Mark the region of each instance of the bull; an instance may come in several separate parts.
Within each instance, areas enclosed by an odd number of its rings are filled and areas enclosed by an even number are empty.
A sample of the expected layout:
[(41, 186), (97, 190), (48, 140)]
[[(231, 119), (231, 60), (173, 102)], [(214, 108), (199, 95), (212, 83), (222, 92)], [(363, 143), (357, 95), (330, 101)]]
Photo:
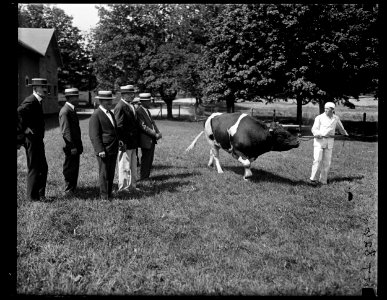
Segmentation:
[(251, 163), (256, 160), (258, 156), (270, 151), (287, 151), (293, 148), (297, 148), (300, 144), (298, 137), (293, 135), (279, 124), (274, 122), (268, 125), (261, 121), (244, 113), (235, 112), (237, 113), (214, 113), (209, 116), (204, 125), (204, 130), (199, 133), (185, 151), (188, 152), (192, 150), (200, 136), (204, 133), (207, 140), (211, 147), (210, 152), (210, 158), (208, 164), (209, 167), (213, 166), (214, 160), (218, 173), (223, 173), (219, 160), (219, 150), (221, 148), (229, 153), (243, 165), (244, 169), (244, 174), (243, 178), (247, 180), (252, 176), (251, 167)]

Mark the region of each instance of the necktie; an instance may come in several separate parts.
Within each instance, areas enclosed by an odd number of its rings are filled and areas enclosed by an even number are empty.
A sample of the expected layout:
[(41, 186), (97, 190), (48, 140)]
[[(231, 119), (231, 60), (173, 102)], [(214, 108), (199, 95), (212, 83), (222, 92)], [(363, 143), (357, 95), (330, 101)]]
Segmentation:
[(112, 112), (109, 110), (107, 110), (107, 113), (110, 115), (113, 126), (115, 127), (114, 117)]

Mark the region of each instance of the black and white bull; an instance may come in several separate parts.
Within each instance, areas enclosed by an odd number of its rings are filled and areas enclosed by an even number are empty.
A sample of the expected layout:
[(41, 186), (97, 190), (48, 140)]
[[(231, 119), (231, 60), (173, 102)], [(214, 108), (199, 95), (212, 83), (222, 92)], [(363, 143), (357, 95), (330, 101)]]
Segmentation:
[(273, 122), (268, 127), (264, 122), (260, 121), (255, 118), (243, 113), (213, 113), (205, 122), (203, 131), (198, 134), (191, 144), (185, 151), (188, 152), (192, 150), (200, 136), (204, 133), (211, 147), (208, 165), (212, 167), (214, 160), (218, 173), (224, 173), (219, 162), (219, 149), (221, 148), (228, 152), (244, 166), (244, 179), (246, 180), (252, 176), (251, 167), (251, 163), (256, 160), (258, 156), (270, 151), (286, 151), (293, 148), (297, 148), (300, 144), (298, 137), (293, 135), (277, 123)]

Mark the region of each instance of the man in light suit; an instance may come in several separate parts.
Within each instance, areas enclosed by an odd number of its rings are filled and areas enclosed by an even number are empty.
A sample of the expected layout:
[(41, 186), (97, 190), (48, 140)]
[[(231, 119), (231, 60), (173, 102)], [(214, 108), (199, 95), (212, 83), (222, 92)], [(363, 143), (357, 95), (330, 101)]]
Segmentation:
[(137, 109), (137, 115), (140, 128), (139, 145), (141, 149), (141, 157), (140, 176), (140, 180), (143, 180), (149, 178), (154, 158), (155, 144), (157, 144), (157, 140), (161, 139), (162, 135), (154, 122), (148, 109), (150, 107), (151, 97), (150, 93), (140, 93), (139, 96), (141, 105)]
[(121, 99), (117, 104), (114, 110), (114, 113), (117, 125), (117, 131), (121, 145), (119, 148), (118, 157), (118, 191), (125, 190), (131, 190), (140, 191), (136, 186), (137, 176), (137, 156), (136, 151), (138, 147), (139, 130), (136, 112), (134, 107), (131, 102), (133, 101), (135, 94), (134, 85), (120, 86)]
[(42, 106), (42, 102), (45, 98), (47, 94), (47, 80), (43, 78), (33, 78), (30, 85), (33, 89), (33, 93), (24, 100), (17, 109), (18, 115), (18, 131), (19, 129), (18, 143), (24, 146), (26, 150), (28, 172), (27, 177), (27, 198), (31, 201), (42, 201), (46, 200), (45, 193), (48, 171), (48, 167), (46, 159), (44, 142), (45, 124)]
[[(313, 126), (311, 130), (314, 136), (314, 157), (310, 179), (310, 183), (315, 186), (319, 184), (327, 184), (327, 178), (331, 163), (332, 152), (334, 144), (334, 137), (337, 126), (341, 134), (348, 136), (347, 132), (344, 128), (338, 116), (334, 115), (335, 104), (332, 102), (327, 102), (324, 106), (325, 111), (316, 117)], [(317, 180), (317, 174), (320, 169), (320, 173), (319, 180)]]
[(77, 88), (65, 89), (66, 102), (61, 109), (59, 115), (59, 122), (62, 134), (65, 144), (63, 150), (65, 154), (65, 160), (63, 166), (63, 173), (65, 181), (65, 187), (64, 192), (65, 196), (74, 196), (76, 190), (78, 178), (80, 161), (80, 156), (83, 151), (83, 147), (81, 137), (81, 132), (79, 124), (79, 120), (75, 109), (78, 104), (79, 98), (79, 92)]
[(100, 195), (101, 199), (111, 201), (113, 181), (115, 173), (115, 169), (118, 151), (119, 141), (116, 129), (116, 124), (113, 112), (111, 112), (113, 96), (111, 91), (99, 91), (96, 99), (98, 99), (100, 103), (99, 107), (94, 112), (89, 121), (89, 136), (96, 155), (99, 167), (99, 177)]

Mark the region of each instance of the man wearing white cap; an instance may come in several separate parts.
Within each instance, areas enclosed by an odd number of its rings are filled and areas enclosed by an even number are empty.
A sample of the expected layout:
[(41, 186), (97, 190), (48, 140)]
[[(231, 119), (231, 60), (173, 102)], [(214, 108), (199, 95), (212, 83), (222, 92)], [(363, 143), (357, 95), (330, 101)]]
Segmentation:
[(81, 137), (81, 132), (79, 124), (79, 120), (75, 109), (79, 100), (79, 92), (77, 88), (69, 88), (65, 90), (66, 102), (61, 109), (59, 115), (59, 122), (62, 134), (65, 144), (63, 148), (65, 155), (65, 160), (63, 166), (63, 172), (65, 183), (64, 192), (65, 196), (73, 196), (76, 190), (79, 172), (80, 156), (83, 151), (83, 147)]
[[(348, 136), (347, 132), (344, 128), (338, 116), (334, 115), (335, 104), (332, 102), (327, 102), (324, 107), (325, 111), (316, 117), (313, 126), (311, 130), (314, 136), (314, 157), (310, 179), (312, 185), (317, 185), (319, 181), (322, 184), (327, 184), (327, 179), (330, 166), (334, 142), (334, 138), (336, 127), (336, 125), (341, 134)], [(320, 176), (318, 181), (317, 179), (317, 174), (320, 169)]]
[(125, 190), (140, 190), (136, 187), (137, 175), (137, 156), (136, 151), (138, 147), (139, 129), (136, 112), (132, 102), (135, 96), (135, 91), (133, 85), (120, 86), (121, 99), (117, 104), (114, 110), (114, 113), (117, 125), (117, 131), (120, 141), (120, 145), (118, 155), (118, 191)]
[(45, 155), (44, 137), (45, 129), (45, 124), (42, 106), (42, 102), (45, 98), (47, 94), (47, 80), (44, 78), (33, 78), (30, 85), (33, 89), (33, 93), (24, 100), (17, 109), (18, 113), (19, 131), (24, 134), (24, 139), (18, 141), (26, 148), (27, 165), (28, 169), (27, 180), (27, 198), (31, 201), (36, 201), (45, 200), (45, 191), (47, 179), (48, 167)]

